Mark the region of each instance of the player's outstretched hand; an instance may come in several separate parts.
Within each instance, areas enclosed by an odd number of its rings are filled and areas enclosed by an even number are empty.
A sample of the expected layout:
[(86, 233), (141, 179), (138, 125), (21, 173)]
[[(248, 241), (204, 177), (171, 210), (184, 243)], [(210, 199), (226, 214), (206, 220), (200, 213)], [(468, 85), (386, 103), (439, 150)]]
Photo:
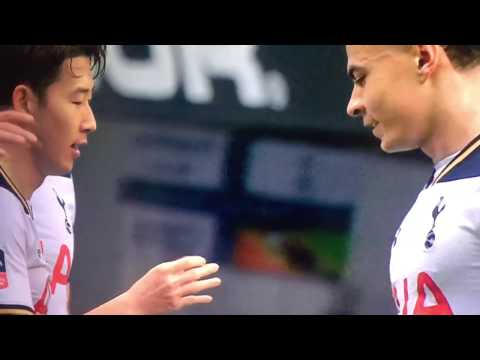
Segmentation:
[(191, 257), (185, 257), (175, 261), (161, 264), (152, 269), (132, 286), (129, 290), (120, 296), (129, 314), (166, 314), (196, 304), (207, 304), (213, 301), (212, 296), (198, 294), (204, 291), (217, 287), (222, 283), (218, 277), (205, 279), (218, 271), (220, 267), (216, 264), (207, 264), (205, 259), (201, 257), (193, 256)]
[(7, 154), (4, 146), (6, 143), (10, 143), (24, 145), (33, 144), (37, 142), (37, 137), (30, 131), (26, 130), (26, 126), (35, 124), (32, 116), (28, 114), (11, 110), (6, 110), (4, 111), (0, 111), (0, 158), (5, 157)]

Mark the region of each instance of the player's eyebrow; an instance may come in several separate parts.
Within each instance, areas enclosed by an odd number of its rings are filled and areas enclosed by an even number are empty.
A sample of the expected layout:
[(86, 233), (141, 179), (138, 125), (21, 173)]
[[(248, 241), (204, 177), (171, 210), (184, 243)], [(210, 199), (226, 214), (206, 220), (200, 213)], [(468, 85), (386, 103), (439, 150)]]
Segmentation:
[(81, 86), (80, 86), (76, 88), (71, 92), (74, 94), (79, 94), (77, 93), (86, 94), (92, 93), (92, 95), (95, 91), (95, 86), (92, 87), (92, 88)]
[(91, 89), (87, 87), (77, 87), (73, 92), (77, 93), (81, 92), (79, 93), (87, 93), (91, 91), (93, 92), (94, 88)]

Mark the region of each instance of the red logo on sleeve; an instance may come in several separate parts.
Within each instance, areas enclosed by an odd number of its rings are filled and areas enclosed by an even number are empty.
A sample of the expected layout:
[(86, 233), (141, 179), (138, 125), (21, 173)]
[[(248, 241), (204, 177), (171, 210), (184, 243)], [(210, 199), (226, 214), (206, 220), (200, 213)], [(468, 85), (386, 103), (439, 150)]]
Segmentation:
[(1, 249), (0, 252), (0, 289), (5, 289), (9, 287), (8, 280), (6, 270), (5, 258), (4, 253)]

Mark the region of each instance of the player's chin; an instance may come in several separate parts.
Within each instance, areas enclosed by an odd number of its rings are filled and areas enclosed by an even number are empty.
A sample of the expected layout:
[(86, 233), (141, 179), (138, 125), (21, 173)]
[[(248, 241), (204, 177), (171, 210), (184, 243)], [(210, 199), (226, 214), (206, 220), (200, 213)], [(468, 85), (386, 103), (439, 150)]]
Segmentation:
[(381, 144), (380, 146), (382, 150), (383, 151), (388, 154), (392, 154), (410, 151), (414, 150), (418, 147), (409, 144), (409, 142), (402, 139), (389, 137), (388, 136), (384, 136), (381, 140)]
[(67, 159), (57, 163), (54, 170), (55, 174), (51, 174), (51, 175), (62, 176), (66, 174), (68, 174), (72, 172), (74, 164), (74, 161), (72, 160)]

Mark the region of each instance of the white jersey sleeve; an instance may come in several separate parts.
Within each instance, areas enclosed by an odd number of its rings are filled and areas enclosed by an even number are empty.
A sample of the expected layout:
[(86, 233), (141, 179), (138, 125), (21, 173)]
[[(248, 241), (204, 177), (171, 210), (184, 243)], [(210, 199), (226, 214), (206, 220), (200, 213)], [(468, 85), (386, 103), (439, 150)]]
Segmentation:
[(49, 269), (46, 263), (43, 250), (35, 232), (31, 219), (19, 200), (7, 189), (0, 187), (0, 302), (0, 313), (34, 313), (38, 301), (44, 296), (43, 302), (48, 301), (45, 290), (48, 283)]
[(20, 212), (24, 210), (19, 207), (18, 200), (11, 194), (7, 190), (0, 188), (0, 221), (0, 303), (0, 309), (5, 309), (26, 310), (33, 313), (33, 306), (28, 272), (27, 268), (27, 247), (25, 229), (25, 225), (22, 220), (23, 215)]

